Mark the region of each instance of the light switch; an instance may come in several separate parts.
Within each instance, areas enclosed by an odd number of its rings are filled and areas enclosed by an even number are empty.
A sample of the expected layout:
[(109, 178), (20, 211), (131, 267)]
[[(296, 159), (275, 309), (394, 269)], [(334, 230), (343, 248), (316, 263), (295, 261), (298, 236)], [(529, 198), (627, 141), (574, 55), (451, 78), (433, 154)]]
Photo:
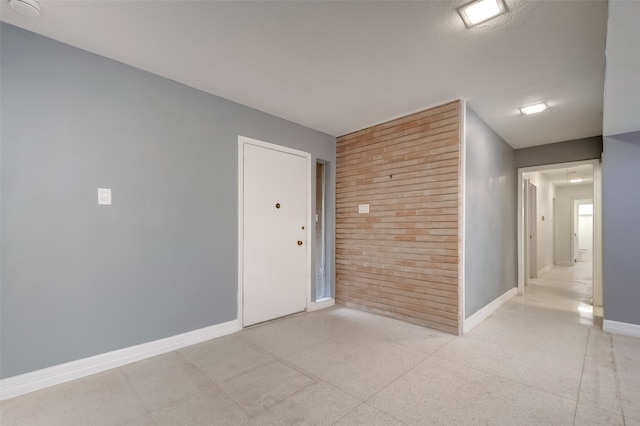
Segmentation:
[(98, 188), (98, 204), (101, 205), (110, 205), (112, 204), (111, 197), (111, 189), (109, 188)]
[(369, 213), (369, 204), (360, 204), (358, 208), (358, 212), (361, 214), (365, 213)]

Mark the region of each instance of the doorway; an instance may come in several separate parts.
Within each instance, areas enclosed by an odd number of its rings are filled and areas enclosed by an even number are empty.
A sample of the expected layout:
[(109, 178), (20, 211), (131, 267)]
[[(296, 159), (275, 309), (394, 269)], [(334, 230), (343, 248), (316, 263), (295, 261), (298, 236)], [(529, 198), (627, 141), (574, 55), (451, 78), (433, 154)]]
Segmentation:
[(311, 157), (308, 153), (244, 137), (239, 137), (239, 296), (238, 318), (243, 327), (249, 326), (306, 310), (308, 306), (310, 251), (310, 207)]
[[(591, 289), (594, 307), (602, 307), (602, 284), (601, 197), (601, 166), (599, 160), (590, 160), (570, 163), (563, 163), (518, 169), (518, 292), (522, 295), (535, 267), (544, 272), (563, 266), (572, 266), (579, 255), (580, 245), (578, 228), (580, 220), (578, 210), (572, 209), (574, 200), (579, 199), (592, 204), (591, 225), (591, 247), (583, 246), (583, 259), (590, 255), (593, 263), (589, 264), (588, 277), (592, 280)], [(532, 203), (530, 185), (532, 180), (537, 183), (537, 205), (538, 247), (542, 244), (545, 248), (538, 248), (537, 265), (531, 260), (530, 237), (530, 229), (533, 225), (529, 224)], [(588, 184), (592, 185), (585, 196), (571, 195), (572, 185), (580, 185), (585, 192)], [(574, 246), (577, 253), (574, 257)]]
[(573, 226), (574, 232), (574, 246), (573, 248), (574, 262), (588, 262), (592, 261), (593, 255), (593, 199), (576, 199), (573, 204), (574, 218)]

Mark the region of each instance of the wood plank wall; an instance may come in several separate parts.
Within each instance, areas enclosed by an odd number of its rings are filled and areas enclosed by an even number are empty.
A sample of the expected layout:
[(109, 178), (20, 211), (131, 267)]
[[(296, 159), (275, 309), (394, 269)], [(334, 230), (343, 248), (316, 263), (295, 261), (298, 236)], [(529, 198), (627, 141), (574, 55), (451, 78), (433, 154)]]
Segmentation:
[[(336, 184), (336, 302), (455, 334), (459, 334), (459, 261), (460, 159), (461, 101), (450, 103), (339, 137), (337, 141)], [(359, 204), (369, 204), (369, 214), (358, 214)]]

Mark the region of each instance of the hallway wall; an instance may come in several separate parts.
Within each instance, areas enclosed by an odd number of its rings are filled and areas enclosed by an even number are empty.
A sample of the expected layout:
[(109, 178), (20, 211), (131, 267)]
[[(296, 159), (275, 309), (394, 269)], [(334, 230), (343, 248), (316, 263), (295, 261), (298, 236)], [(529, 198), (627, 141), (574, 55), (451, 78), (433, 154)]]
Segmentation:
[(638, 251), (638, 243), (640, 239), (640, 198), (637, 187), (640, 176), (640, 131), (604, 137), (603, 171), (603, 238), (604, 309), (605, 319), (640, 326), (640, 265)]
[(517, 221), (517, 179), (514, 150), (498, 135), (472, 110), (467, 106), (465, 129), (466, 138), (465, 151), (466, 174), (465, 179), (465, 318), (467, 318), (517, 285)]
[(540, 172), (525, 173), (525, 177), (530, 179), (537, 189), (536, 193), (537, 213), (536, 217), (537, 259), (538, 276), (542, 273), (551, 269), (554, 264), (553, 251), (554, 253), (554, 240), (553, 235), (554, 229), (553, 200), (556, 195), (556, 187)]
[[(335, 162), (335, 138), (330, 136), (131, 67), (2, 23), (1, 30), (1, 209), (1, 373), (4, 378), (228, 322), (237, 318), (238, 134), (308, 151), (315, 158)], [(113, 188), (113, 205), (97, 205), (97, 187)], [(329, 193), (328, 222), (333, 226), (333, 192)]]
[(602, 136), (591, 137), (560, 142), (517, 149), (515, 151), (515, 160), (517, 169), (527, 167), (586, 160), (597, 159), (601, 157), (603, 143)]

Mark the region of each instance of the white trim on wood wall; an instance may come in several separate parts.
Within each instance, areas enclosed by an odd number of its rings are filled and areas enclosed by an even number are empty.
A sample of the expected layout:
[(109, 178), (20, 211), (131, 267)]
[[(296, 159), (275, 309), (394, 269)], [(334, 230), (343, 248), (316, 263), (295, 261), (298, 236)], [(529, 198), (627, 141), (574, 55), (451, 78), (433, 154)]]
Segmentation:
[(640, 325), (609, 320), (604, 319), (603, 324), (603, 331), (611, 333), (635, 337), (640, 337)]
[(158, 340), (121, 349), (69, 362), (0, 380), (0, 400), (4, 400), (94, 374), (169, 352), (239, 331), (240, 327), (237, 320), (219, 324)]
[(513, 287), (505, 293), (494, 300), (467, 318), (464, 324), (464, 334), (468, 333), (472, 329), (496, 311), (502, 306), (519, 293), (517, 287)]
[(459, 150), (460, 162), (460, 174), (459, 194), (460, 200), (459, 239), (460, 243), (459, 252), (459, 316), (458, 314), (459, 321), (458, 334), (464, 334), (466, 327), (466, 276), (465, 272), (466, 232), (466, 210), (465, 194), (466, 180), (466, 100), (460, 99), (460, 146)]

